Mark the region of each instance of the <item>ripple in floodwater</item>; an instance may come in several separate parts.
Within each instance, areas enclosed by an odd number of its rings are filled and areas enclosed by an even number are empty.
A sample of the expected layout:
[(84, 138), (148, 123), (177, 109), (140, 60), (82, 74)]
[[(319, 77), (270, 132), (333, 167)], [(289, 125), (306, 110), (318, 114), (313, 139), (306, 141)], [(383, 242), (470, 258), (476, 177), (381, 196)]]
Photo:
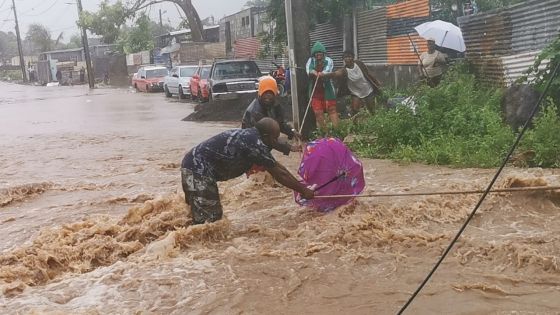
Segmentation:
[[(69, 293), (68, 288), (84, 282), (94, 287), (106, 282), (103, 293), (95, 297), (101, 303), (131, 311), (137, 309), (128, 301), (117, 302), (109, 298), (115, 289), (120, 295), (127, 295), (131, 289), (141, 294), (148, 294), (147, 289), (157, 287), (157, 301), (167, 298), (168, 309), (177, 311), (194, 310), (216, 311), (250, 305), (263, 312), (264, 306), (248, 296), (253, 293), (263, 299), (281, 298), (271, 306), (278, 311), (303, 297), (317, 300), (323, 296), (346, 305), (354, 295), (366, 297), (359, 289), (371, 288), (372, 283), (364, 278), (374, 279), (394, 295), (407, 296), (399, 291), (408, 286), (403, 276), (419, 275), (417, 268), (420, 258), (425, 269), (449, 241), (455, 227), (464, 220), (478, 197), (432, 197), (411, 202), (402, 201), (395, 204), (360, 200), (329, 215), (315, 214), (292, 205), (290, 193), (274, 184), (269, 177), (260, 174), (249, 179), (241, 179), (222, 185), (224, 207), (230, 210), (229, 218), (210, 225), (190, 226), (190, 215), (181, 194), (160, 197), (132, 208), (119, 220), (109, 217), (99, 217), (43, 231), (32, 243), (0, 256), (0, 279), (4, 296), (12, 306), (42, 293), (69, 301), (61, 304), (85, 310), (87, 305), (76, 306), (76, 299), (83, 301), (92, 289), (81, 289), (81, 293)], [(446, 278), (434, 281), (436, 290), (449, 290), (460, 296), (487, 298), (534, 295), (554, 283), (558, 285), (558, 238), (552, 231), (537, 237), (518, 235), (509, 239), (500, 239), (499, 233), (488, 239), (495, 231), (479, 226), (473, 233), (467, 233), (448, 262), (463, 273), (483, 272), (479, 277), (471, 278), (444, 267), (442, 271)], [(509, 201), (505, 208), (497, 207), (512, 195), (490, 196), (489, 206), (483, 209), (482, 215), (490, 218), (509, 216), (517, 201)], [(544, 219), (545, 213), (539, 214), (551, 194), (541, 192), (515, 196), (534, 206), (523, 210), (532, 213), (531, 220)], [(500, 184), (507, 187), (513, 183), (543, 183), (544, 178), (508, 178)], [(177, 300), (171, 301), (165, 286), (177, 289), (185, 285), (192, 290), (192, 294), (174, 295)], [(389, 312), (399, 304), (395, 302), (384, 306), (363, 305), (363, 311), (373, 309)], [(329, 283), (339, 285), (345, 293), (335, 293), (328, 289)], [(219, 301), (218, 297), (236, 297), (240, 304)], [(295, 311), (309, 309), (304, 303), (289, 307)], [(153, 301), (140, 303), (158, 310)], [(271, 292), (257, 291), (258, 286), (267, 286)], [(193, 298), (209, 294), (213, 297), (201, 300)], [(111, 308), (106, 306), (94, 308), (102, 312)], [(526, 283), (522, 291), (516, 283)], [(445, 298), (444, 293), (434, 299)]]

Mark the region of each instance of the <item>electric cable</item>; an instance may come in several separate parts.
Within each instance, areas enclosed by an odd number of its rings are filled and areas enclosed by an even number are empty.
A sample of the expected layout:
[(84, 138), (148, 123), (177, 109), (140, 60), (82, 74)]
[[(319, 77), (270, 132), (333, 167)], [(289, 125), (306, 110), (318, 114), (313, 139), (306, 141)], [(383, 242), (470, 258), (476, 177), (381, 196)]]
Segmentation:
[(556, 76), (559, 68), (560, 68), (560, 61), (553, 71), (544, 91), (533, 108), (528, 118), (524, 124), (514, 143), (511, 147), (507, 155), (486, 189), (473, 210), (450, 243), (440, 258), (426, 277), (408, 300), (397, 313), (399, 315), (403, 314), (403, 313), (414, 300), (427, 283), (429, 281), (440, 265), (447, 256), (474, 216), (491, 190), (493, 186), (502, 172), (510, 158), (519, 144), (529, 125), (536, 113)]
[[(41, 7), (45, 4), (47, 4), (46, 0), (45, 2), (44, 0), (42, 3), (28, 10), (23, 11), (19, 14), (25, 14), (34, 12), (36, 10)], [(57, 0), (55, 0), (56, 3)]]
[[(6, 2), (8, 0), (4, 0), (0, 5), (0, 8), (2, 8)], [(6, 8), (8, 9), (4, 9), (6, 10), (10, 10), (12, 8)], [(3, 12), (5, 10), (1, 10), (0, 12)]]
[(9, 17), (11, 14), (11, 12), (9, 12), (4, 19), (0, 20), (3, 23), (1, 24), (0, 25), (0, 30), (3, 26), (4, 27), (5, 24), (10, 21), (13, 21), (13, 19), (9, 19)]
[[(27, 17), (33, 17), (40, 16), (47, 12), (51, 10), (57, 2), (55, 1), (54, 1), (51, 6), (50, 6), (45, 10), (38, 14), (29, 14), (23, 13), (20, 15)], [(31, 11), (26, 11), (29, 12)]]

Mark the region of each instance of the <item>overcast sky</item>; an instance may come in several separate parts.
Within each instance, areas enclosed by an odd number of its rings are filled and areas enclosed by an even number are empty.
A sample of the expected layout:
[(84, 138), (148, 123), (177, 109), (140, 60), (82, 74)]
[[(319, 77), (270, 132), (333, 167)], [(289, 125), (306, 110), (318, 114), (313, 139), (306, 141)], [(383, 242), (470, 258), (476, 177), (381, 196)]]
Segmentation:
[[(75, 23), (77, 19), (77, 9), (75, 4), (75, 0), (15, 0), (21, 34), (23, 38), (30, 24), (35, 23), (39, 23), (48, 27), (54, 40), (62, 31), (64, 34), (64, 41), (67, 42), (72, 34), (77, 34), (79, 31)], [(202, 19), (212, 15), (218, 20), (223, 16), (232, 14), (242, 9), (247, 0), (191, 0)], [(159, 8), (163, 13), (163, 22), (176, 27), (181, 20), (179, 16), (178, 8), (171, 3), (164, 3), (153, 5), (145, 10), (154, 21), (159, 21)], [(13, 14), (10, 9), (12, 0), (0, 0), (0, 31), (14, 31), (14, 25)], [(97, 11), (101, 0), (82, 0), (84, 10), (93, 11)], [(111, 0), (111, 3), (116, 2)]]

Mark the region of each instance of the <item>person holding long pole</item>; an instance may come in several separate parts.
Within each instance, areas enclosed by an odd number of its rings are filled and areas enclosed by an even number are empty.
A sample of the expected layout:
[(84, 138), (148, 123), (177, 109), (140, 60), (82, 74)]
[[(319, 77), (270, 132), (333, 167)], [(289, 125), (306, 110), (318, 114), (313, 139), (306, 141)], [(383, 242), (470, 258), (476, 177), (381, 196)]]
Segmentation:
[(306, 66), (306, 70), (310, 80), (309, 86), (311, 105), (316, 117), (317, 126), (324, 132), (326, 132), (326, 122), (324, 116), (325, 111), (327, 112), (330, 120), (334, 128), (338, 127), (339, 119), (336, 104), (336, 95), (333, 83), (329, 76), (333, 73), (334, 63), (332, 59), (326, 55), (326, 48), (321, 42), (317, 42), (312, 46), (311, 56), (308, 60)]
[(431, 87), (436, 87), (440, 83), (443, 72), (443, 67), (447, 62), (445, 54), (440, 52), (436, 49), (435, 40), (431, 38), (427, 40), (428, 50), (420, 55), (419, 68), (421, 75), (425, 75), (427, 80), (427, 84)]

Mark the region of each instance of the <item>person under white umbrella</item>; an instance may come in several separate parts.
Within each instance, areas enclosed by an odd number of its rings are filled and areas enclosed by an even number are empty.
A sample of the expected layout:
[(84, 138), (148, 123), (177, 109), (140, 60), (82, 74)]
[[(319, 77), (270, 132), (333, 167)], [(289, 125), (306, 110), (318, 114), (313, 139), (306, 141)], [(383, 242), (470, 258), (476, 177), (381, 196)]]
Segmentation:
[(447, 55), (436, 50), (436, 45), (461, 52), (466, 50), (461, 30), (460, 28), (451, 23), (439, 20), (422, 23), (414, 28), (420, 36), (428, 40), (428, 52), (424, 52), (419, 58), (419, 65), (422, 76), (427, 76), (428, 84), (432, 87), (439, 85), (443, 71), (443, 68), (446, 63)]
[(454, 50), (460, 52), (464, 52), (466, 49), (462, 33), (460, 28), (451, 23), (438, 20), (434, 20), (436, 21), (426, 22), (421, 24), (415, 27), (415, 29), (420, 36), (426, 39), (433, 39), (438, 46)]
[(420, 55), (419, 70), (421, 75), (426, 76), (427, 84), (431, 87), (436, 87), (440, 83), (443, 73), (443, 69), (447, 62), (447, 55), (435, 49), (436, 48), (435, 39), (429, 38), (427, 42), (428, 47), (428, 51), (424, 52)]

